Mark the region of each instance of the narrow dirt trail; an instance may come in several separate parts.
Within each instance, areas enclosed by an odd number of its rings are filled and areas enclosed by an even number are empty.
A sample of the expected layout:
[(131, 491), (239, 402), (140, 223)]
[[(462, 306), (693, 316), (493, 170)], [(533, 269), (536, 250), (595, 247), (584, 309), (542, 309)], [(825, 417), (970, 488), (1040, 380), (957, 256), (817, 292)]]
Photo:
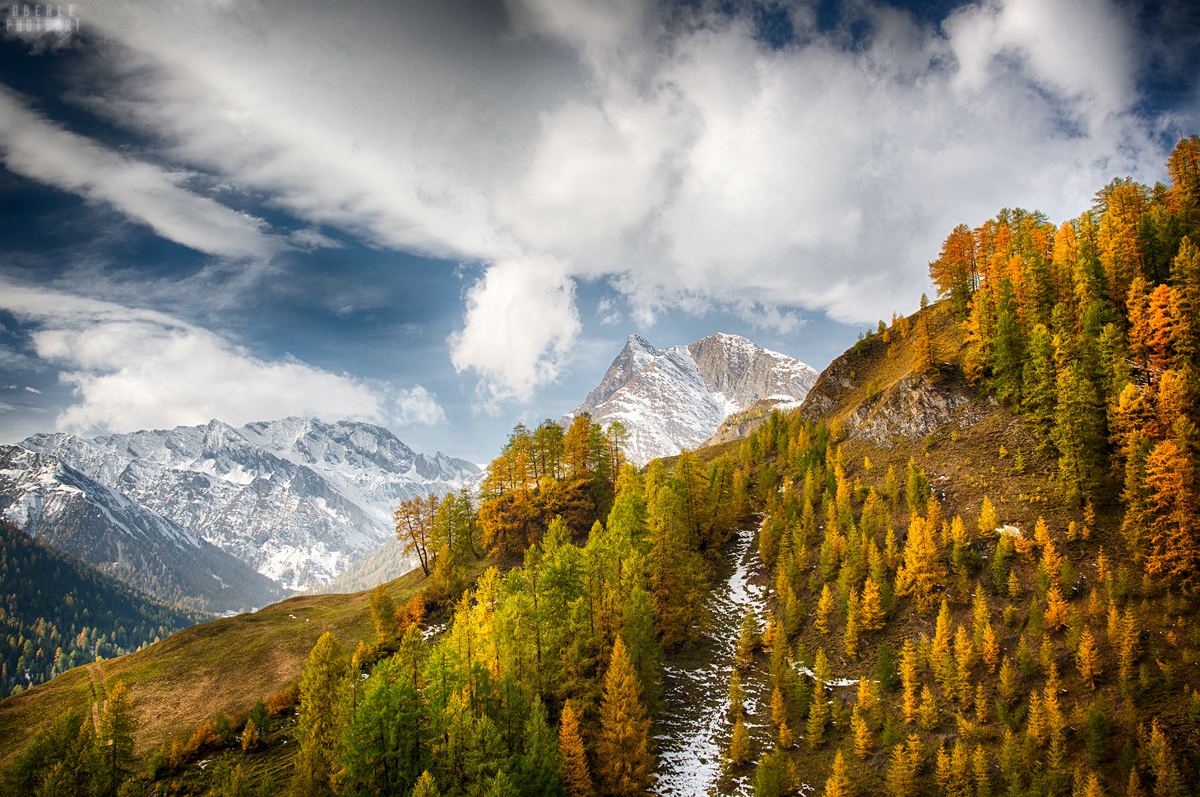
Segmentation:
[(104, 684), (102, 668), (94, 662), (87, 666), (87, 673), (92, 696), (91, 710), (94, 727), (98, 733), (100, 725), (100, 704), (107, 699), (107, 691)]

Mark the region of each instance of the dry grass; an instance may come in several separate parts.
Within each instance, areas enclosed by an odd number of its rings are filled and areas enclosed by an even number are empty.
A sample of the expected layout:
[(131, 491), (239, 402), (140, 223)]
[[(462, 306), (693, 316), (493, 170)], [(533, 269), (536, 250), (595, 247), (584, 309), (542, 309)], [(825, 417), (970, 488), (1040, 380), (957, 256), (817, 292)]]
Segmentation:
[[(204, 721), (246, 710), (259, 698), (267, 698), (299, 676), (313, 645), (326, 630), (334, 633), (349, 653), (361, 638), (371, 642), (374, 635), (369, 606), (370, 591), (344, 595), (308, 595), (294, 597), (258, 611), (191, 627), (140, 651), (98, 664), (106, 689), (123, 680), (128, 687), (140, 725), (136, 736), (139, 755), (174, 737), (184, 736)], [(78, 667), (43, 685), (0, 701), (0, 766), (9, 766), (33, 735), (46, 728), (58, 713), (73, 709), (89, 715), (93, 698), (86, 667)], [(386, 585), (394, 601), (400, 606), (425, 585), (419, 569)]]

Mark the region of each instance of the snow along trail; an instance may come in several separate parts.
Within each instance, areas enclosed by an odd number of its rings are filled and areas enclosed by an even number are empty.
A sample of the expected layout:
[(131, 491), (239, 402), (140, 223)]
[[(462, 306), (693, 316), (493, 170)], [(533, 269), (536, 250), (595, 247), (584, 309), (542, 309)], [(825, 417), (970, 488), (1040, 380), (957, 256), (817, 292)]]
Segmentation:
[[(751, 583), (751, 578), (762, 566), (754, 547), (755, 529), (742, 529), (727, 546), (727, 559), (734, 568), (723, 583), (716, 584), (709, 600), (711, 627), (697, 648), (664, 669), (662, 708), (655, 738), (658, 749), (655, 794), (695, 797), (712, 794), (752, 795), (752, 773), (734, 777), (722, 784), (723, 760), (733, 728), (729, 714), (728, 685), (734, 662), (741, 622), (748, 607), (756, 613), (761, 631), (765, 620), (765, 587)], [(747, 727), (753, 751), (770, 749), (773, 730), (763, 718), (769, 712), (770, 696), (768, 675), (757, 667), (743, 675)]]

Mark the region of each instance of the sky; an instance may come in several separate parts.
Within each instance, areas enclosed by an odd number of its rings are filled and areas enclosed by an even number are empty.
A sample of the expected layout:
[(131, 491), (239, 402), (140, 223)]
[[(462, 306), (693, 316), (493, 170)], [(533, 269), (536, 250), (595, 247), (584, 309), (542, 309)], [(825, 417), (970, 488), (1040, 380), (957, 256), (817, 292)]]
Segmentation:
[(380, 423), (415, 449), (488, 462), (516, 423), (557, 417), (579, 405), (632, 333), (664, 349), (719, 332), (738, 334), (822, 369), (879, 320), (916, 310), (942, 240), (960, 222), (976, 226), (1006, 206), (1042, 210), (1055, 223), (1079, 216), (1112, 177), (1166, 182), (1165, 160), (1178, 137), (1200, 132), (1200, 11), (1193, 3), (1062, 0), (771, 2), (688, 0), (464, 0), (317, 3), (300, 0), (182, 0), (170, 3), (108, 1), (54, 6), (4, 5), (0, 49), (0, 443), (51, 430), (93, 435), (224, 421), (235, 425), (296, 415)]

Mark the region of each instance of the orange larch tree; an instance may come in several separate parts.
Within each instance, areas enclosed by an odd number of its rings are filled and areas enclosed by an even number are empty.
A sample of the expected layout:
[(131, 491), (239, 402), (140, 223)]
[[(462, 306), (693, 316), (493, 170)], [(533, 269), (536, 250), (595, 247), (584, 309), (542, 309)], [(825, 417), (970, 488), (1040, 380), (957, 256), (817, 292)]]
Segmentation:
[(1176, 578), (1187, 588), (1200, 582), (1200, 522), (1197, 518), (1198, 505), (1195, 486), (1195, 463), (1184, 445), (1170, 439), (1158, 443), (1151, 451), (1146, 463), (1146, 481), (1152, 510), (1148, 529), (1150, 545), (1147, 569), (1151, 573), (1161, 573)]

